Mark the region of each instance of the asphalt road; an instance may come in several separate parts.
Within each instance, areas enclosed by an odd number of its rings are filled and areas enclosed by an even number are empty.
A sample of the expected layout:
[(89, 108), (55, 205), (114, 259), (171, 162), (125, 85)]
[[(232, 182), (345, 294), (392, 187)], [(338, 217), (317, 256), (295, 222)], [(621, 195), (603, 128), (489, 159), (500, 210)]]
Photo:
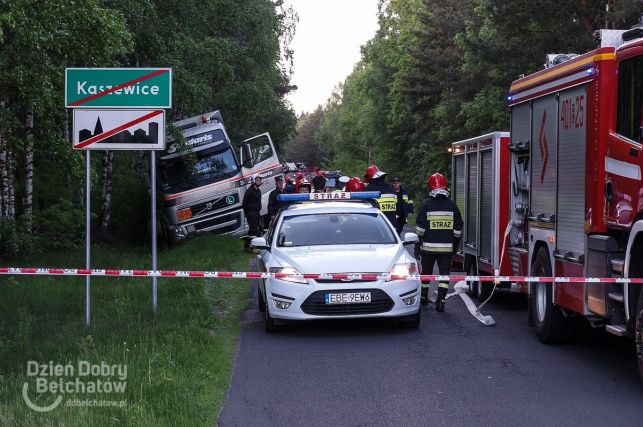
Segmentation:
[(338, 321), (307, 323), (294, 326), (279, 334), (266, 334), (262, 318), (256, 307), (246, 312), (229, 396), (218, 420), (219, 426), (429, 426), (458, 426), (463, 425), (516, 426), (586, 425), (643, 426), (643, 387), (639, 384), (632, 345), (627, 341), (586, 329), (574, 345), (547, 346), (538, 342), (532, 329), (527, 326), (525, 299), (520, 295), (502, 294), (482, 310), (495, 318), (496, 326), (486, 327), (472, 317), (459, 297), (448, 299), (445, 313), (435, 313), (433, 305), (423, 311), (422, 324), (418, 330), (403, 330), (386, 321)]

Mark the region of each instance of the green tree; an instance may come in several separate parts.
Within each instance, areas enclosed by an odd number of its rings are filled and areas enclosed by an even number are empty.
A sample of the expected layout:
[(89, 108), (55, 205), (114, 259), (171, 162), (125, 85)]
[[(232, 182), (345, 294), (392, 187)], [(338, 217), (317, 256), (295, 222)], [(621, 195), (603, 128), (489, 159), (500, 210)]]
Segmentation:
[[(131, 47), (129, 34), (120, 15), (103, 7), (100, 1), (92, 0), (72, 0), (64, 2), (49, 0), (36, 2), (25, 0), (8, 0), (0, 4), (0, 92), (2, 96), (2, 119), (0, 123), (1, 157), (10, 161), (0, 162), (5, 169), (1, 174), (3, 178), (2, 195), (3, 214), (11, 218), (14, 212), (24, 216), (27, 232), (31, 230), (31, 219), (34, 199), (42, 206), (58, 203), (64, 195), (62, 189), (79, 179), (79, 153), (74, 153), (64, 137), (66, 130), (63, 91), (65, 67), (80, 64), (87, 66), (114, 65)], [(57, 168), (63, 166), (67, 171), (62, 178)], [(22, 206), (14, 206), (17, 199), (23, 199)], [(91, 32), (87, 27), (91, 22)]]

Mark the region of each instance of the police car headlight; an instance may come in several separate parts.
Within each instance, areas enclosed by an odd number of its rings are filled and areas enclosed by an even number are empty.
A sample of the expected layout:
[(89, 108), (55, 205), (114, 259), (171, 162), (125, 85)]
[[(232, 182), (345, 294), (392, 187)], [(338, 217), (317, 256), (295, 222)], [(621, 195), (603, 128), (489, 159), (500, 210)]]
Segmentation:
[(389, 281), (394, 280), (405, 280), (410, 275), (414, 275), (418, 274), (417, 264), (413, 263), (406, 264), (396, 264), (389, 273), (390, 277)]
[(287, 309), (290, 307), (291, 303), (292, 302), (289, 302), (273, 298), (273, 303), (276, 309)]
[(415, 304), (417, 299), (417, 295), (412, 295), (414, 296), (407, 297), (402, 299), (405, 305), (413, 305)]
[(292, 267), (271, 267), (268, 272), (281, 275), (278, 279), (290, 282), (304, 284), (308, 284), (307, 280), (302, 277), (296, 277), (302, 275), (298, 270)]

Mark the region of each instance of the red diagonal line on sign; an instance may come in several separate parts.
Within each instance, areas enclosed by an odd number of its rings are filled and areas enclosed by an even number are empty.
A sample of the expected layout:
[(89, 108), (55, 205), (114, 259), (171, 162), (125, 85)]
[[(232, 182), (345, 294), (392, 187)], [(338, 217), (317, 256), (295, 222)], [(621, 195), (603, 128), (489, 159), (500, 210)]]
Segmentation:
[(545, 131), (546, 117), (546, 110), (544, 110), (540, 129), (539, 142), (540, 144), (541, 158), (543, 161), (543, 166), (541, 172), (541, 185), (544, 181), (544, 178), (548, 160), (548, 147), (546, 135)]
[(168, 69), (164, 69), (160, 70), (157, 70), (149, 74), (147, 74), (133, 80), (123, 83), (119, 85), (98, 93), (91, 95), (87, 97), (73, 102), (68, 105), (73, 106), (78, 106), (98, 98), (122, 89), (124, 88), (149, 79), (169, 71)]
[(111, 130), (102, 133), (94, 136), (74, 146), (75, 149), (83, 148), (94, 143), (108, 138), (111, 136), (139, 123), (149, 119), (163, 113), (163, 110), (156, 110), (143, 116), (131, 121)]

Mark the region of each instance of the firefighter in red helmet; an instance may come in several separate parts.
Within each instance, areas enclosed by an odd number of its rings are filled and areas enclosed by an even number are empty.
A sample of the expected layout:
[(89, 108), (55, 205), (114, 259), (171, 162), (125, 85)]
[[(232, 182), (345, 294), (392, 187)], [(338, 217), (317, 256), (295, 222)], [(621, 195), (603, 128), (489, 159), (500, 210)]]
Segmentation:
[(385, 182), (386, 173), (374, 165), (370, 165), (366, 170), (364, 176), (364, 180), (367, 184), (365, 188), (366, 191), (380, 191), (380, 197), (376, 201), (380, 210), (387, 218), (395, 228), (397, 220), (396, 216), (397, 206), (397, 196), (392, 186)]
[(375, 177), (375, 175), (378, 175), (378, 178), (381, 174), (385, 175), (384, 173), (380, 171), (378, 167), (374, 165), (368, 166), (364, 174), (363, 181), (366, 185), (367, 184), (369, 183), (371, 179)]
[[(420, 251), (421, 255), (422, 274), (432, 274), (434, 265), (437, 262), (440, 275), (450, 275), (451, 257), (457, 249), (462, 234), (463, 222), (460, 211), (454, 201), (449, 198), (446, 179), (441, 173), (435, 173), (428, 178), (428, 185), (430, 190), (429, 197), (421, 204), (416, 220), (416, 229), (421, 241)], [(438, 285), (438, 298), (436, 304), (436, 311), (440, 312), (444, 311), (444, 301), (449, 288), (449, 284), (441, 281)], [(428, 298), (429, 282), (422, 282), (421, 305), (428, 306)]]
[(312, 192), (312, 188), (311, 184), (307, 179), (303, 178), (299, 183), (297, 187), (297, 192), (300, 193), (310, 193)]
[(299, 187), (304, 178), (303, 174), (301, 172), (297, 172), (295, 176), (294, 191), (295, 193), (299, 193)]
[(364, 190), (364, 183), (361, 182), (360, 178), (356, 177), (353, 177), (348, 180), (345, 187), (345, 191), (352, 192), (359, 192)]

